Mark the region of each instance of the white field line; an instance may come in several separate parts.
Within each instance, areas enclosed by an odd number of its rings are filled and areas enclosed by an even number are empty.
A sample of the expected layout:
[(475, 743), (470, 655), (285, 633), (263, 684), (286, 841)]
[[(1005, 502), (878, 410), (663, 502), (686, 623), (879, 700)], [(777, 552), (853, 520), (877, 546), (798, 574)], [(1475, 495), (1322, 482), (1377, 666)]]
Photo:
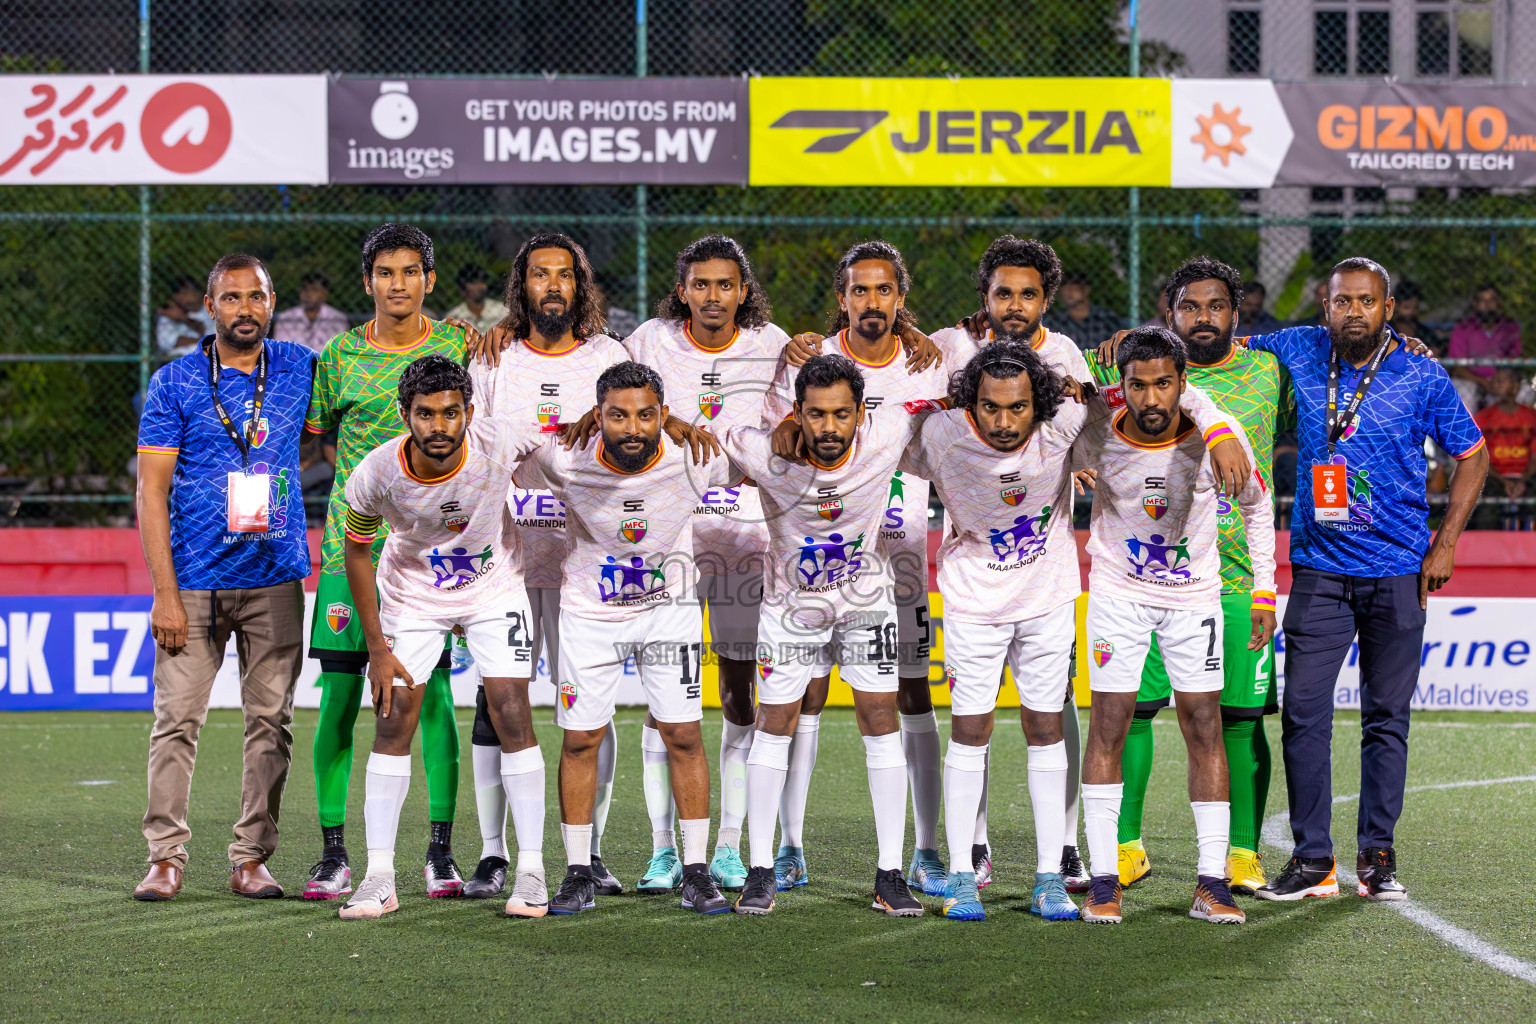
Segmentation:
[[(1411, 901), (1388, 902), (1381, 905), (1404, 916), (1448, 944), (1501, 972), (1529, 983), (1536, 984), (1536, 965), (1506, 952), (1468, 931), (1450, 923)], [(1271, 815), (1264, 823), (1262, 837), (1266, 844), (1279, 851), (1288, 853), (1292, 846), (1288, 828), (1288, 813)], [(1406, 793), (1467, 788), (1536, 781), (1536, 775), (1519, 776), (1407, 787)], [(1336, 870), (1341, 884), (1353, 887), (1359, 882), (1357, 876), (1340, 864)], [(1359, 793), (1333, 797), (1334, 805), (1358, 800)]]

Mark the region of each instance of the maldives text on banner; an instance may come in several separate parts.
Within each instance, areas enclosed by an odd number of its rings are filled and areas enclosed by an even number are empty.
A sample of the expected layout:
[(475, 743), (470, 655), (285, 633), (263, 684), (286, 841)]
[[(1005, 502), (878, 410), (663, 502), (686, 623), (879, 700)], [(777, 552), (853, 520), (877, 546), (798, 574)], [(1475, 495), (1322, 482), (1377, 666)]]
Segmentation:
[(761, 78), (750, 81), (752, 186), (948, 186), (952, 185), (1165, 186), (1170, 185), (1170, 83), (1155, 78), (907, 79), (855, 78)]
[(330, 83), (331, 173), (337, 183), (702, 184), (747, 184), (747, 86), (741, 78), (554, 79), (413, 79), (339, 78)]
[(328, 180), (326, 154), (326, 76), (242, 75), (176, 76), (159, 75), (0, 75), (0, 184), (323, 184)]

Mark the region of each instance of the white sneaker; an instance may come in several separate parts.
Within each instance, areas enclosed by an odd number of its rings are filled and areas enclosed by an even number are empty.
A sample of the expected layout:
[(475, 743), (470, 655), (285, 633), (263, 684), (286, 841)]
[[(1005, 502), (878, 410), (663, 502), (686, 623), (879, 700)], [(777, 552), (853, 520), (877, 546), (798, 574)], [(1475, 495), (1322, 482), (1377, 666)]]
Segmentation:
[(398, 910), (398, 902), (396, 897), (394, 872), (367, 875), (358, 887), (356, 893), (339, 909), (339, 918), (347, 920), (379, 918), (383, 915)]
[(517, 872), (511, 895), (505, 906), (505, 913), (509, 916), (532, 918), (544, 917), (548, 911), (548, 890), (545, 875), (542, 869), (538, 871), (521, 871)]

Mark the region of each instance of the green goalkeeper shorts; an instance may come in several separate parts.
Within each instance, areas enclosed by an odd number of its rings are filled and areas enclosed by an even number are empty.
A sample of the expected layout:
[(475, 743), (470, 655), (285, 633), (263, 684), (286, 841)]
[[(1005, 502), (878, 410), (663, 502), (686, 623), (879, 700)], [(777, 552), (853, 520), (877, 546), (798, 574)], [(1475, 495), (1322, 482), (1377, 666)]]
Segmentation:
[[(353, 668), (360, 675), (368, 661), (367, 644), (356, 612), (346, 574), (327, 574), (322, 572), (318, 578), (311, 625), (309, 657), (341, 667)], [(451, 666), (450, 650), (446, 647), (437, 667), (443, 668)]]
[[(1247, 645), (1251, 632), (1251, 594), (1236, 593), (1222, 596), (1224, 685), (1221, 698), (1223, 717), (1229, 719), (1255, 718), (1276, 713), (1274, 649), (1273, 640), (1258, 651), (1249, 651)], [(1147, 719), (1170, 703), (1171, 687), (1155, 636), (1144, 667), (1141, 686), (1137, 694), (1136, 715)]]

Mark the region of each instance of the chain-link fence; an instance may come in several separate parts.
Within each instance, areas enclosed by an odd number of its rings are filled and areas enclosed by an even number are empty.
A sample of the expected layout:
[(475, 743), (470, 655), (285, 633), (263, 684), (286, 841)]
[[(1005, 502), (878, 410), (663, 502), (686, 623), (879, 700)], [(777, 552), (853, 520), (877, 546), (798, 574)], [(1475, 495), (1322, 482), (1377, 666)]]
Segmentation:
[[(1480, 283), (1499, 284), (1507, 314), (1524, 323), (1536, 316), (1536, 210), (1528, 190), (1345, 187), (1243, 191), (1079, 188), (840, 188), (416, 186), (182, 186), (170, 187), (19, 187), (0, 190), (0, 522), (37, 524), (129, 522), (137, 404), (145, 377), (161, 359), (156, 341), (179, 276), (201, 277), (221, 253), (246, 250), (269, 262), (283, 308), (295, 302), (301, 276), (318, 270), (330, 279), (330, 302), (359, 323), (371, 313), (356, 261), (360, 239), (383, 219), (409, 220), (433, 234), (440, 282), (427, 304), (439, 315), (459, 301), (454, 278), (470, 262), (504, 274), (520, 242), (536, 229), (566, 229), (585, 244), (617, 319), (646, 312), (671, 284), (673, 253), (703, 231), (724, 230), (744, 242), (785, 329), (819, 328), (831, 303), (830, 270), (847, 244), (873, 235), (888, 238), (905, 252), (915, 281), (910, 304), (929, 328), (949, 324), (974, 309), (973, 262), (991, 238), (1007, 230), (1048, 240), (1086, 284), (1086, 302), (1129, 324), (1157, 315), (1162, 276), (1187, 257), (1207, 252), (1266, 286), (1264, 312), (1286, 322), (1316, 320), (1319, 272), (1346, 254), (1369, 253), (1417, 288), (1420, 336), (1462, 320)], [(2, 0), (0, 9), (0, 72), (313, 73), (464, 76), (809, 74), (843, 76), (1264, 76), (1280, 80), (1357, 80), (1388, 75), (1431, 81), (1510, 82), (1536, 77), (1536, 12), (1517, 0), (849, 0), (591, 0), (563, 11), (503, 0), (395, 7), (326, 0)]]

